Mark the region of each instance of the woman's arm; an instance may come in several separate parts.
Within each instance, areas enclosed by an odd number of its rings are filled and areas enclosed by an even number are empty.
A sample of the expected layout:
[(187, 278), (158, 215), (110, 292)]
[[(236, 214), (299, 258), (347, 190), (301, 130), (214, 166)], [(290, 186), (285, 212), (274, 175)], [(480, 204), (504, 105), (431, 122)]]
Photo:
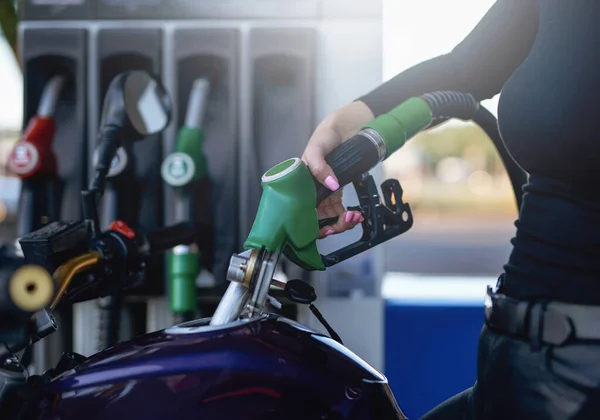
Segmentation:
[(472, 93), (478, 101), (490, 98), (498, 94), (507, 80), (529, 53), (534, 42), (537, 31), (539, 9), (537, 0), (497, 0), (484, 17), (462, 42), (449, 53), (421, 63), (406, 70), (359, 99), (367, 105), (376, 116), (389, 111), (398, 104), (411, 97), (438, 90), (451, 90)]
[[(312, 135), (302, 156), (314, 177), (333, 191), (338, 190), (339, 185), (334, 173), (324, 158), (330, 151), (357, 132), (361, 126), (369, 122), (377, 115), (387, 112), (408, 98), (437, 90), (453, 90), (471, 93), (479, 100), (488, 99), (499, 93), (503, 85), (528, 54), (532, 46), (537, 32), (538, 12), (538, 0), (498, 0), (481, 21), (461, 43), (449, 53), (419, 64), (403, 72), (363, 97), (333, 112), (321, 122)], [(322, 228), (319, 233), (321, 237), (351, 229), (362, 220), (359, 212), (346, 211), (342, 203), (340, 190), (319, 205), (319, 218), (340, 216), (337, 223)]]

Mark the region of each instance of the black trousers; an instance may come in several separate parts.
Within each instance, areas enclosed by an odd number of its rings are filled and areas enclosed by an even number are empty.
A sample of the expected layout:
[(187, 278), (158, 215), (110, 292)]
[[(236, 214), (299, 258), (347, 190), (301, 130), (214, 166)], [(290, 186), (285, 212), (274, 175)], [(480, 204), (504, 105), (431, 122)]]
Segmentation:
[(543, 345), (537, 349), (528, 342), (513, 338), (484, 327), (479, 339), (477, 383), (472, 387), (443, 403), (424, 416), (421, 420), (446, 420), (450, 419), (465, 420), (556, 420), (587, 419), (600, 420), (600, 342), (571, 342), (561, 346)]

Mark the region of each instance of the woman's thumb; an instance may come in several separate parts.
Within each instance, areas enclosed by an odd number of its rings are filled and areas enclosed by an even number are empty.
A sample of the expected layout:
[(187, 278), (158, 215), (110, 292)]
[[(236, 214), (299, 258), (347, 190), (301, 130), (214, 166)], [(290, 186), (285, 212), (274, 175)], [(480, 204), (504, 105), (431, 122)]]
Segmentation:
[(304, 155), (304, 159), (313, 177), (332, 191), (337, 191), (340, 187), (338, 180), (330, 166), (326, 162), (322, 155), (312, 150), (307, 149)]

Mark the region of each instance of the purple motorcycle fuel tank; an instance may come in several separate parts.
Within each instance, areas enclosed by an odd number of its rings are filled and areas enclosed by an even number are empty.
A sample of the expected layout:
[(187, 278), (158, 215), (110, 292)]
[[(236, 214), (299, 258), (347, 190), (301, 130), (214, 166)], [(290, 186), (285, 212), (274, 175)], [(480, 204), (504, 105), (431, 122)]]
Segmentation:
[(174, 419), (180, 420), (193, 419), (259, 420), (276, 419), (405, 419), (383, 375), (336, 341), (291, 320), (275, 315), (266, 315), (255, 319), (238, 321), (219, 327), (209, 326), (209, 319), (196, 320), (133, 339), (93, 355), (75, 368), (57, 377), (47, 386), (41, 409), (43, 419), (63, 420)]

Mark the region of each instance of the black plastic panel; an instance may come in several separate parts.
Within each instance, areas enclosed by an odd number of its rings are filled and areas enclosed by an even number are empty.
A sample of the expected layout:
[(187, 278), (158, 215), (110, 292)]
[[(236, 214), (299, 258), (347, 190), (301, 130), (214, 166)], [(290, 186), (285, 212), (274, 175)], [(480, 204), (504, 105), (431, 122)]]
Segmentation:
[(316, 38), (315, 30), (308, 28), (289, 29), (283, 28), (264, 29), (260, 28), (250, 31), (250, 53), (252, 68), (252, 143), (250, 149), (253, 155), (247, 157), (251, 172), (247, 175), (248, 203), (244, 203), (247, 216), (253, 221), (261, 195), (260, 178), (265, 171), (280, 162), (294, 156), (300, 157), (314, 127), (314, 69)]
[(48, 81), (57, 74), (67, 76), (67, 82), (62, 91), (55, 114), (56, 130), (54, 138), (53, 149), (57, 158), (60, 183), (57, 189), (59, 218), (63, 221), (76, 220), (81, 219), (81, 206), (80, 191), (85, 185), (87, 165), (87, 147), (86, 143), (87, 133), (87, 105), (86, 100), (87, 72), (87, 31), (80, 29), (24, 29), (22, 43), (24, 67), (25, 94), (24, 107), (24, 125), (36, 114), (42, 92)]

